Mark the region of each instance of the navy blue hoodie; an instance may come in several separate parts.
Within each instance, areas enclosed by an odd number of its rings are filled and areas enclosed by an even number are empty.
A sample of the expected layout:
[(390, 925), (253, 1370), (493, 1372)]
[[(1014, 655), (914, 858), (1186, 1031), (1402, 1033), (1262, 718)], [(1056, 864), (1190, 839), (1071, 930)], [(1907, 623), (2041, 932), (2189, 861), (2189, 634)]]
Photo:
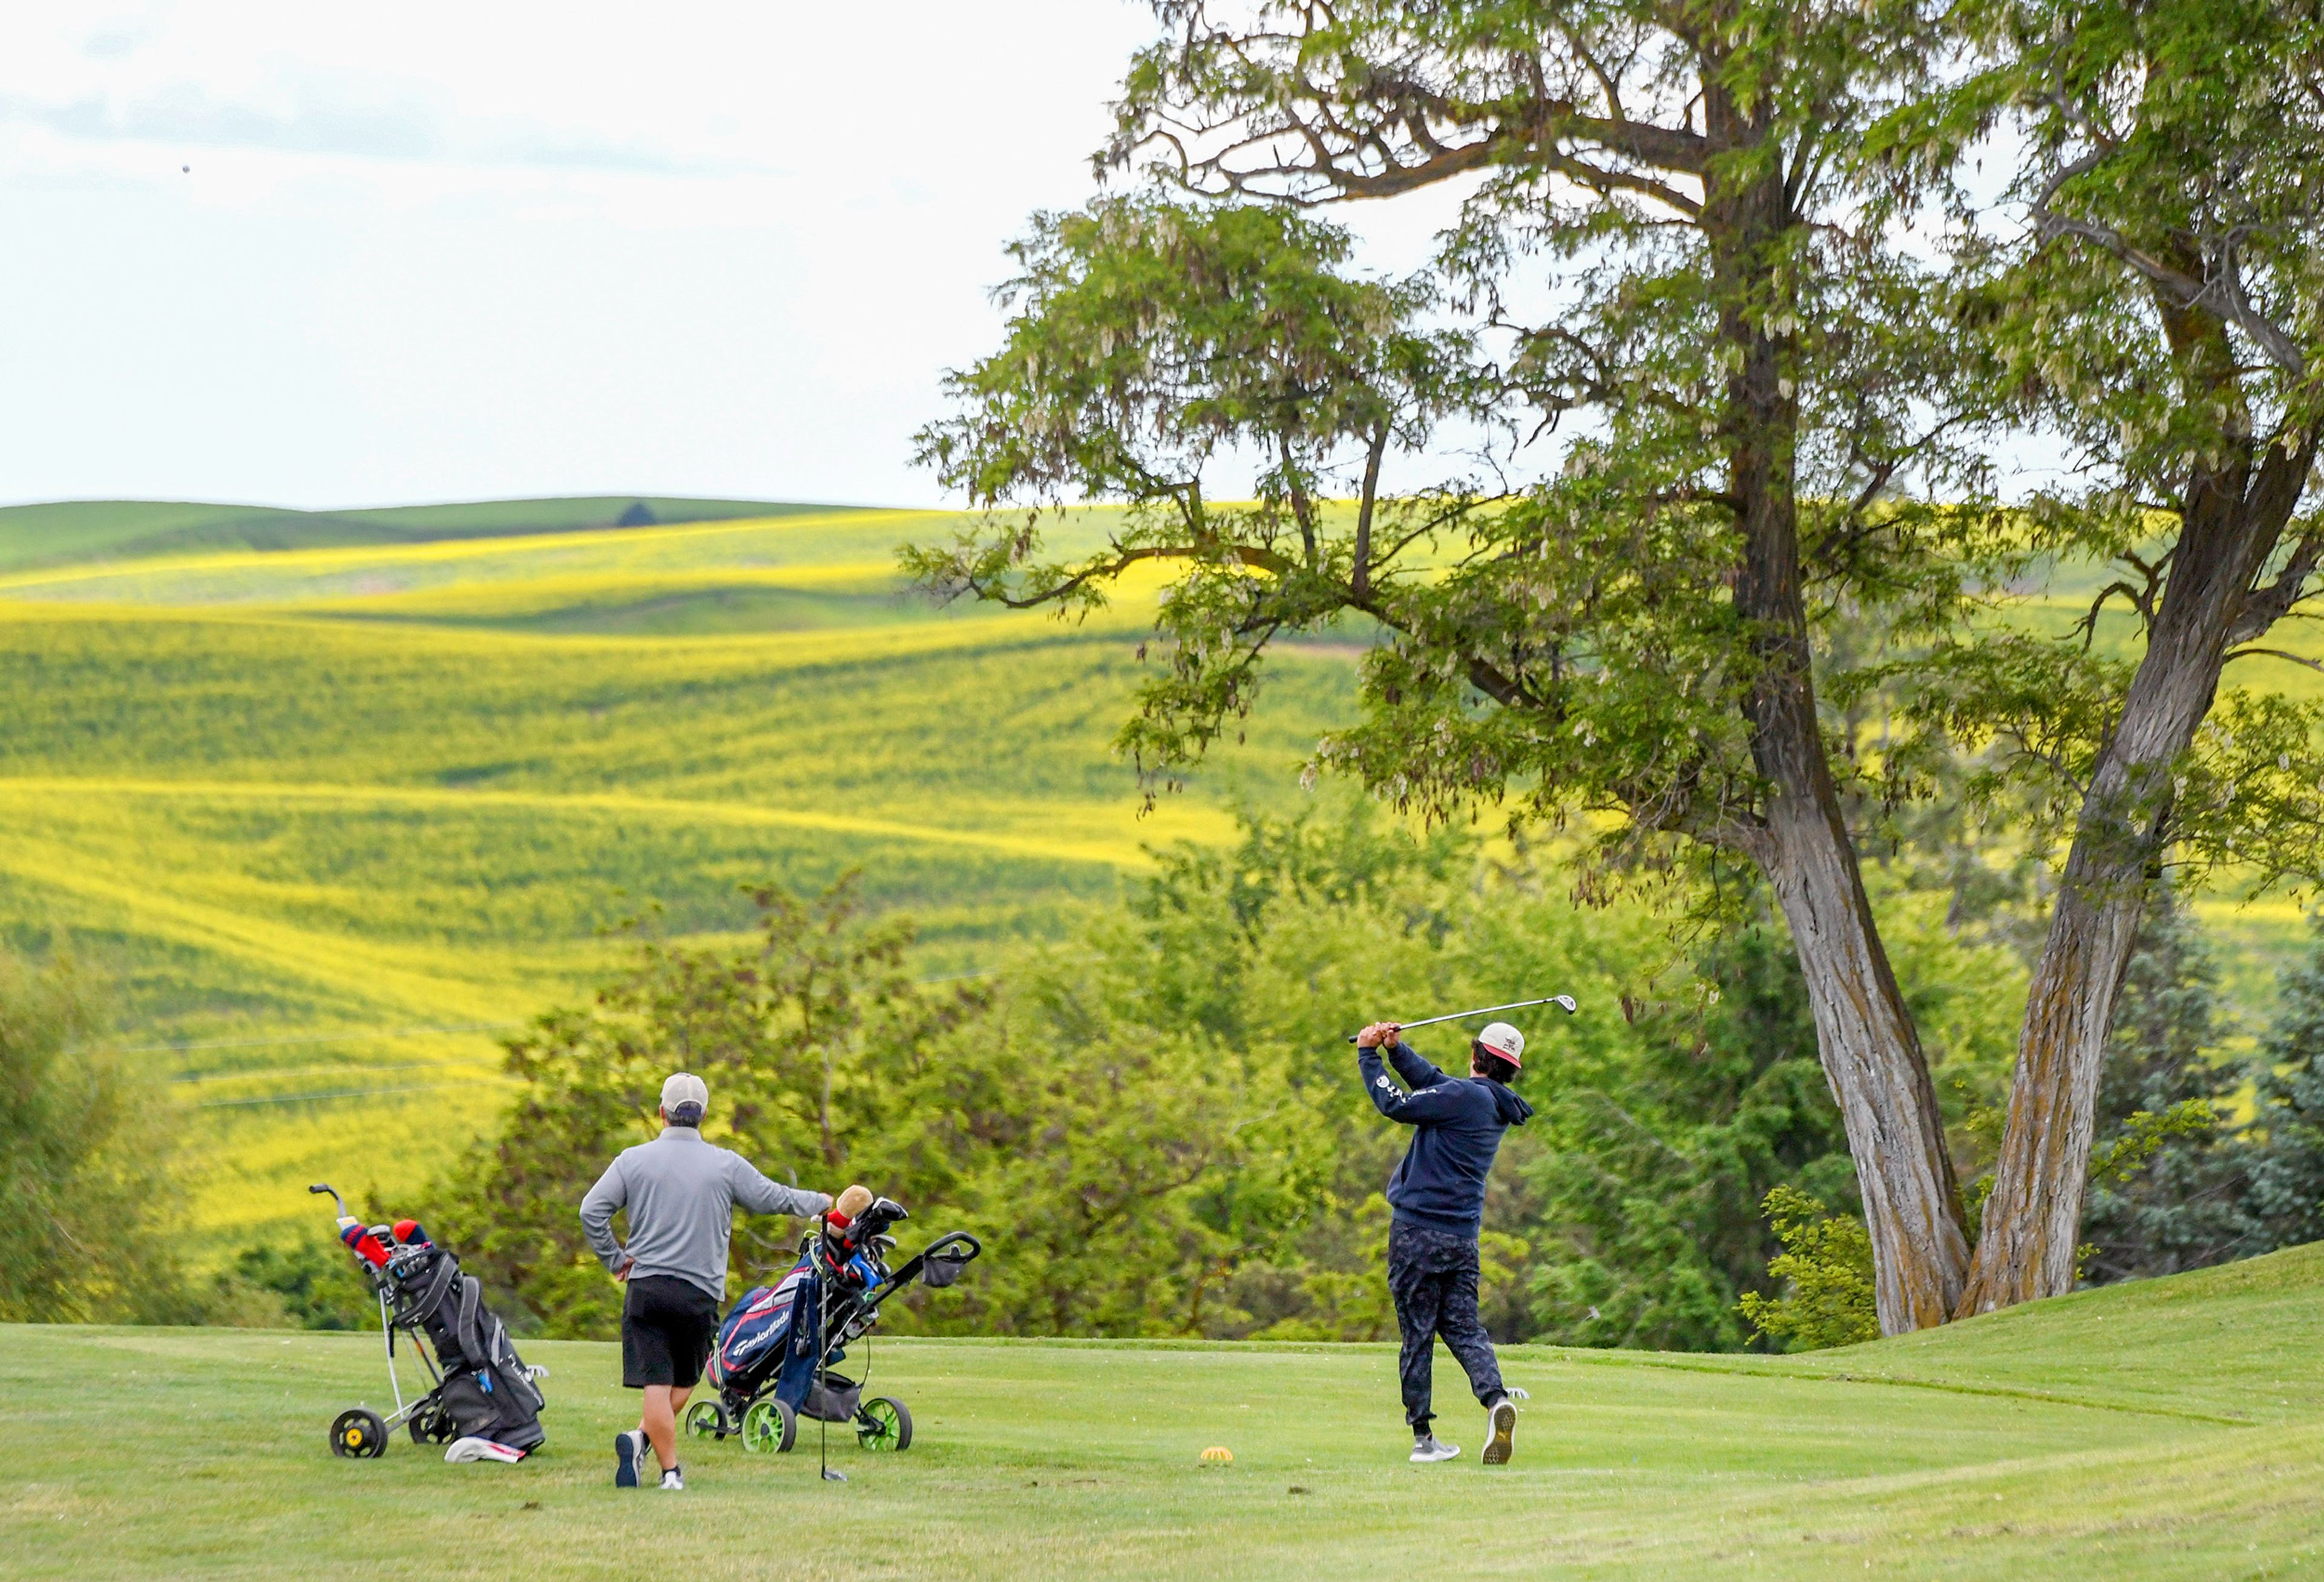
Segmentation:
[(1385, 1192), (1397, 1219), (1474, 1238), (1480, 1232), (1487, 1178), (1506, 1127), (1525, 1123), (1534, 1112), (1526, 1101), (1505, 1086), (1481, 1077), (1452, 1078), (1401, 1042), (1386, 1053), (1410, 1091), (1400, 1090), (1385, 1070), (1379, 1049), (1360, 1049), (1359, 1063), (1371, 1102), (1388, 1118), (1416, 1127), (1416, 1134)]

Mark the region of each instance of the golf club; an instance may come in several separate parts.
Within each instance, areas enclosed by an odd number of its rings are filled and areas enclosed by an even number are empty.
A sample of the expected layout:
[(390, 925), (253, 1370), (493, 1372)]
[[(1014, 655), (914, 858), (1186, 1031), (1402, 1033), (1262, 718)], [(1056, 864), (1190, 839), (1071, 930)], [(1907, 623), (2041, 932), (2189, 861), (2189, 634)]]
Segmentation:
[[(1402, 1030), (1504, 1011), (1544, 1005), (1558, 1005), (1569, 1015), (1577, 1014), (1578, 1005), (1570, 994), (1471, 1009), (1406, 1022), (1395, 1023)], [(1351, 1044), (1357, 1043), (1359, 1035), (1348, 1035), (1345, 1041)]]
[(826, 1402), (823, 1399), (827, 1393), (827, 1366), (831, 1347), (827, 1329), (829, 1320), (829, 1293), (827, 1281), (819, 1280), (817, 1342), (818, 1353), (816, 1372), (819, 1435), (820, 1478), (827, 1482), (848, 1482), (846, 1475), (830, 1467), (827, 1454), (829, 1421)]

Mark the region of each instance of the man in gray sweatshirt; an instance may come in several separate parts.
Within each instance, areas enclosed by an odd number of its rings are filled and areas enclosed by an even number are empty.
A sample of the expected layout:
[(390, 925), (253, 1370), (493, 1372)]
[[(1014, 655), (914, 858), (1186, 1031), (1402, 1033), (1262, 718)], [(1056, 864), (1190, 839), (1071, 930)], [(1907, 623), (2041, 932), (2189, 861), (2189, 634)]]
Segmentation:
[[(624, 1386), (644, 1391), (641, 1427), (616, 1436), (616, 1485), (636, 1486), (649, 1441), (659, 1464), (662, 1489), (684, 1488), (676, 1450), (676, 1418), (700, 1376), (717, 1332), (725, 1288), (733, 1209), (810, 1216), (828, 1209), (831, 1197), (774, 1183), (737, 1154), (706, 1143), (697, 1128), (708, 1104), (706, 1082), (682, 1072), (668, 1078), (661, 1093), (659, 1137), (622, 1152), (586, 1194), (578, 1212), (591, 1248), (617, 1280), (627, 1283), (622, 1325)], [(612, 1232), (613, 1215), (624, 1207), (628, 1212), (629, 1244), (622, 1246)]]

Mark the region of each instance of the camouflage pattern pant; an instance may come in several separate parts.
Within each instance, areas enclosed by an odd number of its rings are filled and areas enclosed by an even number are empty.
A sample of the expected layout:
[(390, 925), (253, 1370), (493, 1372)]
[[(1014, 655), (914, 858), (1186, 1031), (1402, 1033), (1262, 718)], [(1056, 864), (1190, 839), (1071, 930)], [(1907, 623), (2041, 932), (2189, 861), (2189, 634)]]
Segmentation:
[(1432, 1419), (1433, 1342), (1440, 1336), (1464, 1370), (1479, 1403), (1486, 1405), (1504, 1393), (1497, 1358), (1479, 1316), (1479, 1251), (1476, 1238), (1450, 1234), (1399, 1220), (1392, 1223), (1388, 1246), (1388, 1278), (1401, 1337), (1400, 1375), (1406, 1416), (1416, 1435), (1426, 1431)]

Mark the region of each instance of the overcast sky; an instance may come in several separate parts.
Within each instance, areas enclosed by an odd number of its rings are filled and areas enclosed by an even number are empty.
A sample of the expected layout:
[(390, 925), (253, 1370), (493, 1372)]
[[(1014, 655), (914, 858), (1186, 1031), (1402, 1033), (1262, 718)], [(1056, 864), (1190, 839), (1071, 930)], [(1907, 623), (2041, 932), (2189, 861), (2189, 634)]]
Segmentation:
[(0, 15), (0, 499), (199, 498), (323, 507), (511, 495), (631, 492), (901, 504), (942, 502), (932, 481), (910, 466), (908, 434), (939, 409), (938, 374), (991, 346), (1000, 320), (985, 292), (1005, 271), (1001, 247), (1035, 208), (1080, 202), (1127, 55), (1152, 32), (1150, 11), (1121, 0), (889, 0), (878, 5), (756, 4), (264, 4), (251, 0), (117, 6), (54, 0)]

